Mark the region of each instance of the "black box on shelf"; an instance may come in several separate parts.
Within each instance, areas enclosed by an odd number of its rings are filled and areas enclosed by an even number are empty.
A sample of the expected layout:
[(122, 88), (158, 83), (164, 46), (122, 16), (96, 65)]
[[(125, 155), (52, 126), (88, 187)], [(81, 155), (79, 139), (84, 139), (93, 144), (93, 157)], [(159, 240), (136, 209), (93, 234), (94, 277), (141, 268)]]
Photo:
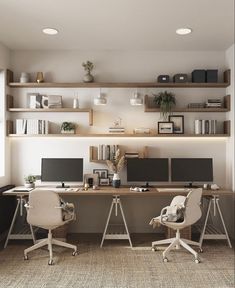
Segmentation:
[(158, 82), (161, 83), (169, 83), (170, 79), (169, 75), (159, 75), (157, 79)]
[(209, 83), (217, 83), (218, 81), (218, 70), (216, 69), (212, 69), (210, 70), (206, 70), (206, 82)]
[(193, 70), (192, 75), (192, 82), (197, 83), (205, 83), (206, 81), (206, 70)]
[(187, 74), (183, 74), (181, 73), (179, 74), (175, 74), (173, 78), (173, 82), (178, 83), (184, 83), (188, 82), (188, 78)]

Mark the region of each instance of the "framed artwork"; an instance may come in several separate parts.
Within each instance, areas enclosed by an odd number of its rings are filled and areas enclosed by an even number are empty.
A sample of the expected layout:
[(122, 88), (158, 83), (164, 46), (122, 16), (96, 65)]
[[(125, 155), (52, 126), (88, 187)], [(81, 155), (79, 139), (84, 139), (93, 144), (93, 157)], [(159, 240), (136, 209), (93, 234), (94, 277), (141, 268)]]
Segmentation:
[(83, 183), (83, 184), (88, 183), (91, 188), (94, 185), (98, 186), (99, 184), (99, 179), (98, 174), (84, 174)]
[(173, 133), (176, 134), (183, 134), (184, 132), (184, 116), (180, 115), (170, 115), (169, 117), (169, 121), (173, 122)]
[(104, 179), (108, 178), (108, 170), (106, 169), (93, 169), (93, 173), (98, 175), (99, 179)]
[(158, 134), (173, 134), (173, 124), (175, 123), (171, 122), (158, 122)]
[(109, 178), (100, 178), (100, 186), (109, 186), (110, 182), (109, 184)]

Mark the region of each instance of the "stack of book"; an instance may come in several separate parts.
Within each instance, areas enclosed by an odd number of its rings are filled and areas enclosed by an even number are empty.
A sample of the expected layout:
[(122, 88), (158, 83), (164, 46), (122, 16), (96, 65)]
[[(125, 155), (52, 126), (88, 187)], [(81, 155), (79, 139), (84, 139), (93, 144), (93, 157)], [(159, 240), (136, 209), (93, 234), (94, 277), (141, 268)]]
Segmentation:
[(217, 120), (195, 120), (195, 134), (216, 134), (217, 130)]
[(188, 104), (188, 108), (204, 108), (205, 107), (205, 103), (204, 102), (202, 103), (190, 103)]
[(109, 127), (109, 132), (112, 133), (125, 133), (125, 128), (123, 127), (115, 126), (113, 127)]
[(220, 108), (224, 105), (223, 104), (221, 99), (208, 99), (206, 103), (206, 107), (209, 108)]
[(116, 152), (118, 148), (118, 145), (110, 145), (100, 144), (98, 147), (98, 160), (113, 160)]
[(49, 127), (49, 121), (45, 120), (33, 119), (16, 119), (16, 134), (26, 134), (30, 135), (39, 134), (48, 134)]
[(125, 152), (125, 158), (139, 158), (139, 153), (137, 152)]

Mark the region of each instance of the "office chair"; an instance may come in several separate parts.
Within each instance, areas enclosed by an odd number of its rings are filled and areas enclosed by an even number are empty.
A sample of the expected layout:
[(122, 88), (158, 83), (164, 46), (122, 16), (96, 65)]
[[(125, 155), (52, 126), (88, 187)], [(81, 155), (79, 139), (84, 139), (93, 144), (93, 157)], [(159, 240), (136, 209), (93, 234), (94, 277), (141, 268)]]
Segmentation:
[(66, 243), (52, 238), (52, 230), (60, 226), (64, 225), (73, 220), (75, 216), (74, 209), (66, 210), (61, 204), (61, 200), (59, 196), (56, 192), (48, 190), (37, 190), (37, 189), (30, 192), (29, 197), (29, 202), (25, 206), (27, 210), (27, 220), (29, 224), (48, 230), (48, 238), (38, 240), (36, 244), (24, 250), (24, 259), (28, 261), (28, 253), (43, 246), (48, 245), (49, 254), (49, 258), (48, 265), (53, 265), (54, 264), (53, 260), (52, 245), (53, 244), (64, 247), (73, 249), (75, 251), (71, 254), (74, 256), (77, 255), (77, 246)]
[[(175, 196), (172, 201), (170, 205), (162, 209), (161, 215), (151, 220), (150, 224), (154, 224), (159, 223), (172, 229), (176, 230), (176, 237), (174, 238), (166, 239), (152, 242), (152, 250), (155, 251), (157, 250), (156, 246), (164, 244), (170, 244), (163, 252), (163, 261), (168, 262), (167, 256), (170, 251), (171, 250), (176, 247), (177, 249), (181, 246), (187, 250), (194, 255), (195, 259), (195, 263), (201, 263), (198, 257), (198, 253), (188, 245), (193, 245), (200, 246), (199, 242), (189, 240), (180, 238), (180, 230), (195, 223), (195, 222), (199, 220), (202, 214), (200, 204), (202, 193), (202, 189), (200, 188), (198, 189), (193, 189), (188, 193), (187, 197), (183, 196)], [(183, 214), (183, 218), (182, 222), (171, 222), (172, 220), (166, 212), (171, 210), (176, 207), (184, 207), (180, 210)], [(201, 248), (198, 252), (202, 252)]]

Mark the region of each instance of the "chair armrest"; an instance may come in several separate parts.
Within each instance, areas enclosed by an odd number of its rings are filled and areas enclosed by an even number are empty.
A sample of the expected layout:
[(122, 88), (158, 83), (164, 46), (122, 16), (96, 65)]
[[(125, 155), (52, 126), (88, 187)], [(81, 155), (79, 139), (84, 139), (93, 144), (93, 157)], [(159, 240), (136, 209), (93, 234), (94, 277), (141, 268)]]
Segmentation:
[(163, 224), (167, 221), (163, 221), (163, 217), (166, 216), (166, 213), (165, 213), (167, 210), (169, 206), (164, 207), (161, 211), (160, 216), (160, 220), (161, 224)]

